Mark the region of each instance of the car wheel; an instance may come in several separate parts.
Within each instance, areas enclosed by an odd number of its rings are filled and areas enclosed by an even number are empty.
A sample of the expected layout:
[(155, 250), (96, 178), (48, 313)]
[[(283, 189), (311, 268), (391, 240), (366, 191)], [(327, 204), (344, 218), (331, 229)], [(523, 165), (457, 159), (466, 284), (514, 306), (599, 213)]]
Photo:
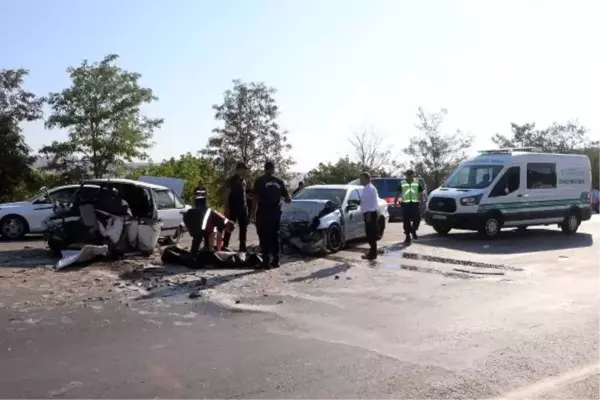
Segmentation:
[(378, 237), (377, 235), (378, 240), (381, 240), (383, 238), (385, 230), (386, 225), (385, 223), (385, 219), (384, 217), (380, 217), (378, 220)]
[(580, 224), (580, 219), (578, 213), (574, 211), (571, 211), (565, 218), (561, 225), (561, 227), (562, 231), (566, 234), (573, 234), (577, 231)]
[(333, 253), (337, 252), (341, 250), (343, 246), (343, 241), (341, 227), (337, 224), (333, 224), (326, 230), (326, 249)]
[(4, 217), (0, 223), (0, 233), (3, 238), (11, 240), (18, 240), (23, 238), (26, 234), (28, 230), (27, 222), (20, 216), (16, 215), (9, 215)]
[(183, 231), (181, 227), (177, 228), (174, 234), (170, 236), (166, 237), (164, 241), (165, 245), (175, 245), (179, 243), (183, 235)]
[(496, 237), (500, 233), (502, 226), (502, 222), (501, 218), (498, 214), (494, 213), (495, 214), (490, 214), (483, 218), (482, 222), (478, 231), (480, 236), (486, 239), (491, 239)]
[(435, 224), (434, 222), (433, 227), (433, 228), (436, 232), (437, 233), (444, 236), (448, 234), (451, 230), (452, 228), (446, 225), (440, 224)]

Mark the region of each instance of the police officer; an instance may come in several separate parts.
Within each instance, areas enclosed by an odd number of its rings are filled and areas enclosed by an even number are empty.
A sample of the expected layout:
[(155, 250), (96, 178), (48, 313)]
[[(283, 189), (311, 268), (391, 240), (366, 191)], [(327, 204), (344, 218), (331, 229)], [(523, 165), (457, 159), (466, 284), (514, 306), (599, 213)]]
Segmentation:
[[(226, 181), (225, 188), (225, 214), (228, 219), (239, 225), (239, 252), (246, 252), (246, 241), (248, 222), (249, 217), (246, 191), (247, 187), (246, 177), (247, 171), (247, 167), (244, 163), (240, 162), (236, 164), (236, 173)], [(224, 238), (223, 246), (228, 248), (231, 236), (231, 232), (226, 232)]]
[(412, 239), (418, 239), (417, 231), (419, 226), (421, 216), (420, 213), (420, 199), (423, 189), (418, 180), (414, 180), (414, 173), (411, 169), (405, 172), (405, 179), (402, 179), (398, 188), (395, 199), (395, 203), (397, 206), (400, 195), (402, 198), (403, 224), (406, 237), (404, 243), (406, 244), (410, 244)]
[[(263, 268), (269, 268), (269, 266), (275, 268), (279, 267), (280, 247), (281, 198), (283, 197), (286, 203), (291, 203), (291, 198), (287, 189), (283, 181), (274, 175), (274, 163), (267, 161), (264, 167), (264, 174), (256, 179), (253, 192), (253, 207), (252, 216), (256, 223), (263, 260)], [(268, 262), (272, 256), (271, 263)]]
[(194, 190), (194, 207), (186, 212), (183, 216), (183, 220), (186, 227), (192, 238), (191, 253), (195, 256), (198, 252), (204, 238), (204, 248), (208, 250), (209, 244), (209, 234), (207, 233), (201, 228), (202, 220), (207, 209), (207, 189), (200, 183)]

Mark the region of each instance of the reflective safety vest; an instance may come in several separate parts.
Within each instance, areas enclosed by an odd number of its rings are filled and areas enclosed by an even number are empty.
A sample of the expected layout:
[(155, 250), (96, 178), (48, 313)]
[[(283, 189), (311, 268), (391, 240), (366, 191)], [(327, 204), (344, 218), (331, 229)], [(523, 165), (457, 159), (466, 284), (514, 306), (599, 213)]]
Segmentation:
[(419, 182), (416, 180), (414, 180), (410, 183), (405, 180), (401, 181), (402, 194), (403, 202), (412, 203), (419, 202)]

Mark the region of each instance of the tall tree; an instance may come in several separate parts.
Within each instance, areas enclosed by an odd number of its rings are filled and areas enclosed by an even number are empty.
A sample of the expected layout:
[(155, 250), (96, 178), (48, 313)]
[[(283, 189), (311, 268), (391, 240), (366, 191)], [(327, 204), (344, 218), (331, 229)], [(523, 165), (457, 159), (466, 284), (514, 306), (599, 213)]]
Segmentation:
[(140, 86), (139, 81), (142, 75), (121, 69), (115, 64), (118, 58), (117, 54), (109, 54), (102, 61), (90, 64), (86, 59), (77, 67), (71, 67), (67, 70), (72, 82), (71, 86), (58, 93), (51, 93), (48, 100), (53, 112), (45, 123), (47, 128), (60, 128), (68, 130), (68, 140), (64, 142), (55, 142), (41, 149), (41, 153), (50, 157), (51, 161), (48, 168), (54, 168), (63, 174), (76, 167), (79, 175), (89, 174), (95, 177), (101, 177), (112, 167), (147, 157), (146, 150), (153, 146), (152, 139), (154, 131), (162, 125), (163, 119), (148, 118), (141, 113), (141, 105), (157, 100), (151, 89)]
[(214, 135), (209, 139), (207, 147), (201, 153), (214, 160), (221, 173), (226, 173), (233, 169), (235, 163), (240, 161), (246, 163), (252, 171), (261, 170), (266, 159), (274, 162), (280, 173), (284, 174), (293, 163), (292, 158), (287, 155), (292, 146), (287, 142), (287, 131), (281, 129), (277, 121), (279, 110), (274, 97), (276, 90), (260, 82), (245, 83), (240, 80), (234, 80), (232, 89), (225, 91), (222, 105), (213, 105), (215, 119), (222, 122), (222, 126), (213, 130)]
[(544, 152), (568, 154), (591, 147), (598, 146), (598, 142), (592, 141), (588, 136), (589, 130), (577, 121), (571, 121), (564, 124), (555, 122), (550, 126), (544, 129), (537, 129), (535, 123), (527, 123), (520, 125), (515, 123), (511, 123), (511, 136), (505, 136), (497, 133), (492, 139), (494, 143), (503, 148), (528, 147), (535, 147), (539, 148)]
[(356, 132), (348, 139), (354, 151), (354, 158), (362, 167), (365, 170), (373, 171), (378, 170), (387, 170), (392, 171), (397, 168), (397, 164), (393, 157), (390, 146), (387, 146), (382, 136), (375, 132), (364, 127), (361, 132)]
[(33, 121), (42, 118), (42, 107), (44, 100), (22, 88), (24, 78), (28, 75), (28, 71), (23, 69), (1, 69), (0, 75), (0, 201), (9, 201), (25, 195), (28, 185), (35, 181), (30, 167), (37, 157), (31, 156), (31, 150), (25, 142), (20, 125), (23, 121)]
[(424, 178), (430, 188), (436, 188), (442, 184), (444, 180), (466, 157), (466, 152), (472, 145), (473, 137), (459, 130), (454, 133), (441, 133), (440, 128), (447, 114), (447, 110), (443, 109), (435, 113), (428, 113), (420, 106), (417, 113), (418, 122), (415, 126), (420, 133), (410, 138), (409, 146), (403, 150), (411, 159), (411, 164), (416, 174)]
[(315, 168), (307, 173), (304, 179), (304, 183), (307, 185), (316, 184), (346, 184), (353, 180), (358, 178), (361, 172), (363, 172), (363, 167), (358, 163), (351, 160), (348, 156), (341, 158), (335, 163), (321, 163)]

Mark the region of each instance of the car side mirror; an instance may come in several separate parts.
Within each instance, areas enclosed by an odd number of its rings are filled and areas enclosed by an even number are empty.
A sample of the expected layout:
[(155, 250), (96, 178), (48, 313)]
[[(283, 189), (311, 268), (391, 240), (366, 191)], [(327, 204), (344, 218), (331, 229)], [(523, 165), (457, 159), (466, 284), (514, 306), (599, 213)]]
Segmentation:
[(349, 202), (346, 208), (347, 211), (351, 211), (356, 210), (359, 208), (358, 204), (357, 204), (353, 202)]
[(33, 203), (36, 204), (45, 204), (49, 203), (48, 199), (46, 197), (42, 197), (38, 199)]

